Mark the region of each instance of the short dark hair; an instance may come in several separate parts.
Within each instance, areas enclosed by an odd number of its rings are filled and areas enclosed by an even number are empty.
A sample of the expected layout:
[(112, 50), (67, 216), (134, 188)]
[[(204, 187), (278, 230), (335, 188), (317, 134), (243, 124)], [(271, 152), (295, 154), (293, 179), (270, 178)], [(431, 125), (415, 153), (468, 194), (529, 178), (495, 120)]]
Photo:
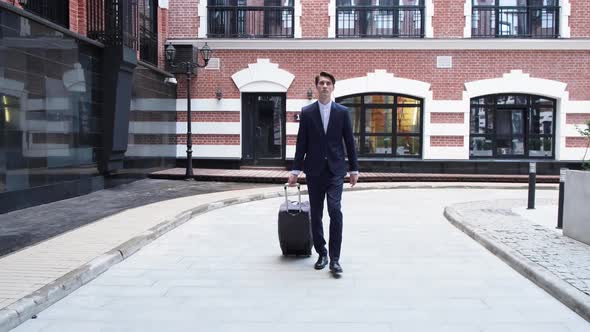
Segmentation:
[(326, 77), (330, 79), (333, 85), (334, 85), (336, 81), (333, 75), (327, 72), (321, 71), (315, 78), (315, 85), (317, 85), (319, 81), (320, 77)]

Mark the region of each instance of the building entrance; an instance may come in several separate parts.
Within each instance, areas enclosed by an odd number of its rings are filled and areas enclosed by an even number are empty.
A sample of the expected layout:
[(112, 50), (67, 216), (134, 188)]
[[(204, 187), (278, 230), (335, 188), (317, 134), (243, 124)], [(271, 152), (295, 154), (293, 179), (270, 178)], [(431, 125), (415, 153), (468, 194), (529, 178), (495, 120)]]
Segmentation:
[(245, 165), (274, 166), (284, 166), (285, 152), (286, 132), (285, 128), (286, 116), (286, 95), (283, 93), (244, 93), (242, 96), (242, 160)]

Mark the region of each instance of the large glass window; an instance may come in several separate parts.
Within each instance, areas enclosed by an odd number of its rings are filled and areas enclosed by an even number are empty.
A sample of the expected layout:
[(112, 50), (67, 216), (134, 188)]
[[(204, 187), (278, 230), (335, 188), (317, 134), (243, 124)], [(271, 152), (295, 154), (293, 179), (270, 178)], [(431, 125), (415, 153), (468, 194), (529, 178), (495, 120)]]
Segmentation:
[(338, 98), (337, 102), (347, 106), (351, 114), (354, 136), (358, 154), (362, 156), (407, 157), (420, 157), (422, 148), (422, 100), (407, 96), (391, 94), (363, 94)]
[(424, 37), (424, 0), (337, 0), (336, 16), (337, 14), (336, 31), (336, 37), (369, 37), (373, 38), (390, 37), (402, 37), (419, 38)]
[(529, 95), (504, 94), (479, 97), (471, 99), (470, 122), (470, 158), (554, 158), (555, 101), (551, 99)]
[(274, 37), (285, 38), (292, 38), (294, 35), (294, 7), (293, 0), (208, 0), (208, 37), (213, 38), (270, 38)]
[(140, 58), (140, 59), (157, 66), (158, 60), (158, 40), (157, 17), (157, 0), (139, 0), (138, 4), (139, 14)]
[(472, 0), (472, 35), (473, 37), (536, 38), (555, 38), (559, 37), (559, 5), (558, 0)]

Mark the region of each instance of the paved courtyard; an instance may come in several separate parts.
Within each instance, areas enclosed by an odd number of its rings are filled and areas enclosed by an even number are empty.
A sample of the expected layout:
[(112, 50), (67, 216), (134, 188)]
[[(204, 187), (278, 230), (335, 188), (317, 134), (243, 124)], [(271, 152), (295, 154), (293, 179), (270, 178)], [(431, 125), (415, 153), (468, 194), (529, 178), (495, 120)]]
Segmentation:
[[(305, 259), (283, 258), (278, 247), (276, 216), (281, 197), (236, 205), (205, 213), (166, 234), (124, 261), (14, 330), (19, 331), (285, 331), (503, 331), (552, 331), (590, 331), (590, 324), (518, 273), (448, 222), (443, 215), (444, 206), (467, 201), (526, 198), (526, 190), (474, 189), (397, 189), (345, 192), (344, 197), (344, 239), (341, 263), (344, 269), (343, 278), (335, 279), (326, 271), (313, 270), (314, 257)], [(538, 199), (555, 199), (558, 191), (538, 190)]]

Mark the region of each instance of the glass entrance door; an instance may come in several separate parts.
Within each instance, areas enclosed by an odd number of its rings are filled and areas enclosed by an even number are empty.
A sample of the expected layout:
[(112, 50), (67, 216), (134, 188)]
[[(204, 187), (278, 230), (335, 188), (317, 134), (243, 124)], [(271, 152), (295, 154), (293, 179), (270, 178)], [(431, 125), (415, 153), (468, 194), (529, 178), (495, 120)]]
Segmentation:
[(268, 166), (283, 166), (285, 157), (285, 150), (286, 132), (285, 128), (286, 106), (286, 98), (285, 94), (243, 94), (242, 123), (243, 121), (243, 159), (245, 164)]
[(496, 116), (496, 152), (497, 156), (510, 156), (521, 157), (525, 155), (526, 109), (498, 109)]

